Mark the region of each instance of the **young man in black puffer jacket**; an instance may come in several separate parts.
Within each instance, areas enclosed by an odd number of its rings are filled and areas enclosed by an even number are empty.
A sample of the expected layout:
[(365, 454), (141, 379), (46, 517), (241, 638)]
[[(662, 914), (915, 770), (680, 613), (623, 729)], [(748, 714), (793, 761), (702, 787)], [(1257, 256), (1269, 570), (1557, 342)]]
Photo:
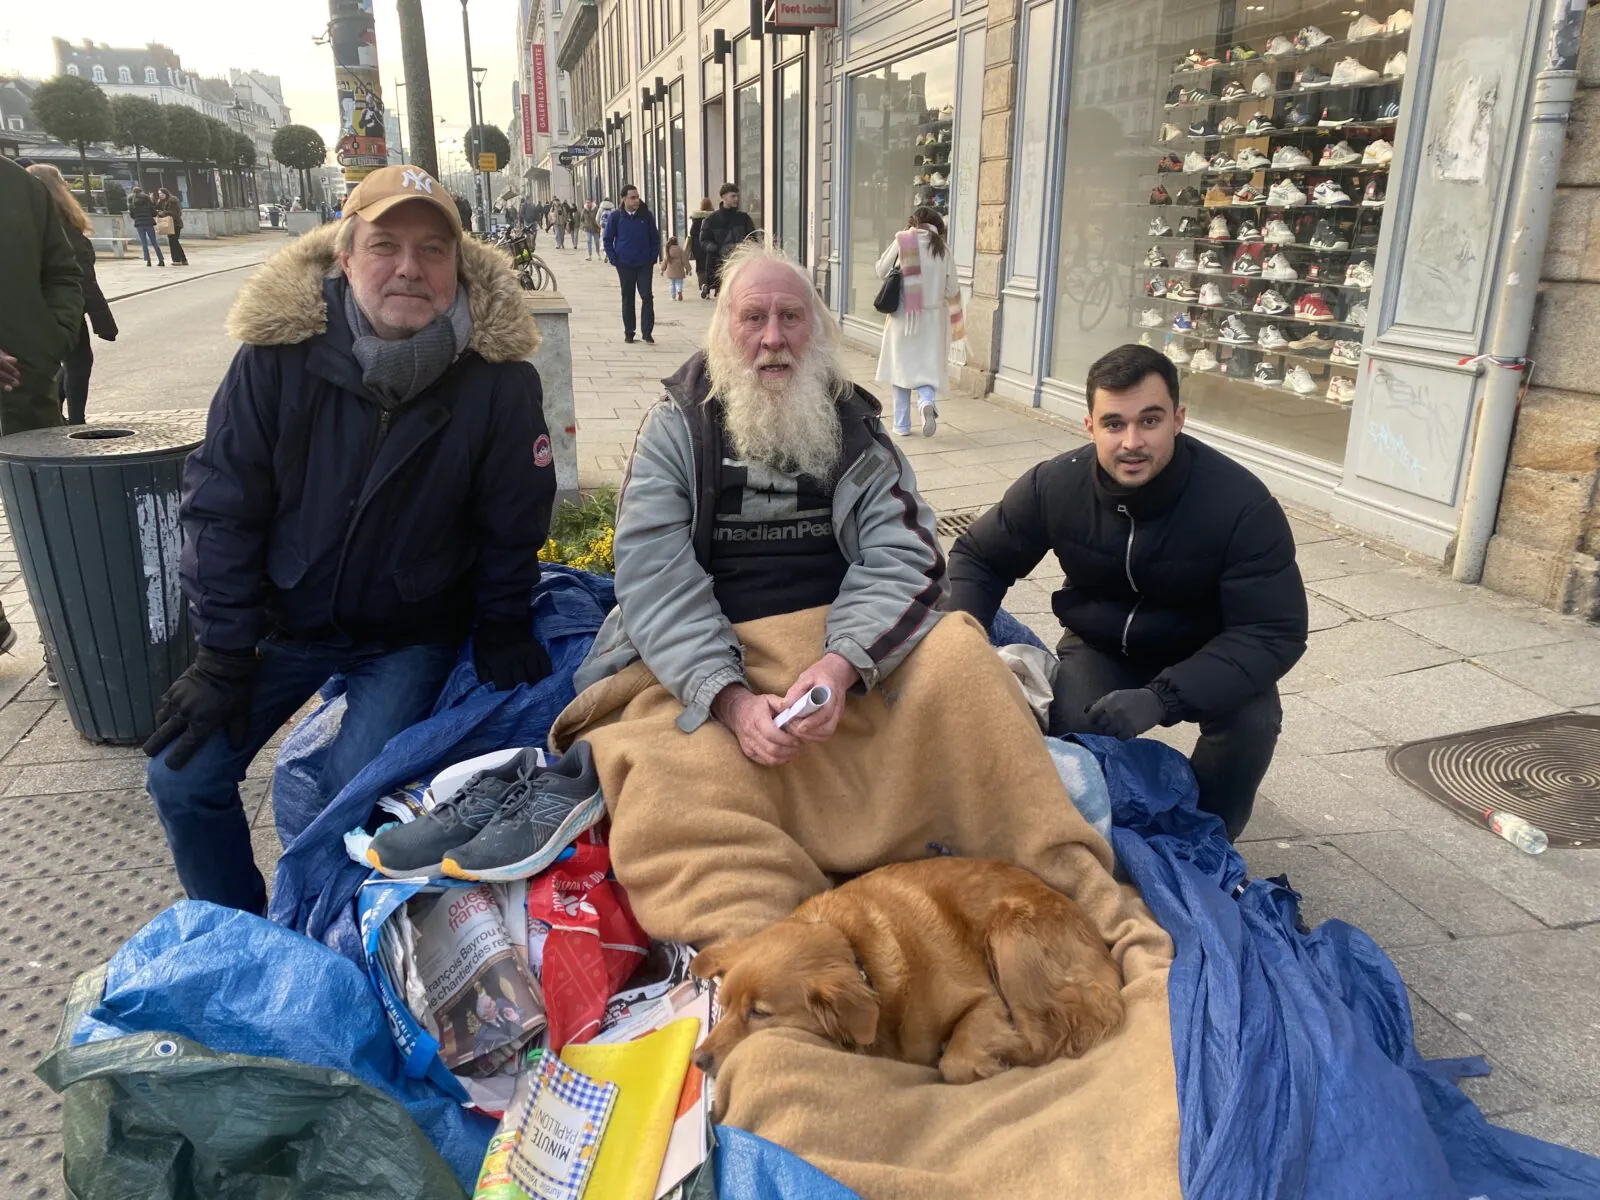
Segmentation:
[(1184, 435), (1177, 372), (1167, 357), (1147, 347), (1123, 345), (1094, 362), (1088, 374), (1086, 430), (1095, 443), (1035, 466), (956, 542), (950, 556), (951, 604), (989, 625), (1010, 586), (1054, 550), (1067, 578), (1052, 603), (1064, 630), (1049, 731), (1056, 736), (1087, 731), (1131, 739), (1158, 725), (1197, 721), (1202, 734), (1190, 759), (1200, 788), (1200, 806), (1222, 818), (1232, 839), (1243, 830), (1273, 753), (1283, 717), (1276, 685), (1306, 650), (1308, 608), (1287, 517), (1262, 482), (1225, 455)]

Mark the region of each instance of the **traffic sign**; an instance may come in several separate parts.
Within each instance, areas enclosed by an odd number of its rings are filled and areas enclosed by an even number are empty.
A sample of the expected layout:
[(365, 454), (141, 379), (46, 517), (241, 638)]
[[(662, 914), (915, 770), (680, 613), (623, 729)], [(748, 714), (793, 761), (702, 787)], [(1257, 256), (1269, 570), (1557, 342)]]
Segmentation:
[(498, 168), (498, 159), (496, 154), (492, 152), (481, 152), (478, 156), (478, 166), (480, 171), (489, 172), (495, 172)]

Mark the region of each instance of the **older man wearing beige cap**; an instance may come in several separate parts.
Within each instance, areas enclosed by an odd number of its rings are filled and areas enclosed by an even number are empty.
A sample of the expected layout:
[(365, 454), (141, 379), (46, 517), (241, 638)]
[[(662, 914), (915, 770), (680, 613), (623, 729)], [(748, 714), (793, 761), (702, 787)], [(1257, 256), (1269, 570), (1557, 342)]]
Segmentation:
[(527, 360), (539, 338), (507, 260), (464, 235), (455, 204), (442, 185), (418, 167), (393, 165), (371, 172), (345, 199), (343, 220), (299, 239), (275, 255), (244, 285), (227, 325), (242, 344), (211, 405), (205, 440), (186, 466), (181, 512), (186, 537), (180, 574), (199, 642), (197, 660), (163, 697), (147, 781), (188, 895), (260, 913), (266, 900), (237, 786), (261, 746), (333, 675), (343, 676), (347, 709), (321, 765), (321, 794), (330, 800), (396, 733), (427, 715), (468, 634), (479, 681), (500, 690), (539, 682), (551, 668), (535, 634), (530, 605), (555, 487), (539, 377)]

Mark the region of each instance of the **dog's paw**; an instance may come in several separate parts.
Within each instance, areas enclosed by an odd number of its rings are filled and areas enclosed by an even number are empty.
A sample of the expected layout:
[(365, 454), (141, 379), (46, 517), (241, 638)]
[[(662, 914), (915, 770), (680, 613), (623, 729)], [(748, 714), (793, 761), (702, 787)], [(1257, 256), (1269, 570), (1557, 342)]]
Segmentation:
[(1011, 1065), (992, 1055), (967, 1055), (947, 1053), (939, 1060), (939, 1070), (944, 1082), (952, 1084), (965, 1084), (992, 1077), (1007, 1069)]

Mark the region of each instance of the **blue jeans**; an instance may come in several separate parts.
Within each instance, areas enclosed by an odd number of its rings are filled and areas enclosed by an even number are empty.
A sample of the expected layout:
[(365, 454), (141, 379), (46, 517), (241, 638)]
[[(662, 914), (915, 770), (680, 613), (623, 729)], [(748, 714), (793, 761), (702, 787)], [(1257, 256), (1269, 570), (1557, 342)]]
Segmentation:
[(592, 259), (601, 252), (601, 246), (599, 234), (593, 231), (585, 231), (586, 235), (587, 253), (588, 257)]
[[(911, 397), (913, 389), (893, 387), (894, 427), (897, 432), (908, 434), (911, 430)], [(936, 391), (932, 385), (919, 385), (915, 390), (919, 408), (935, 405)]]
[(153, 226), (135, 225), (145, 262), (149, 264), (151, 251), (155, 253), (157, 261), (163, 265), (165, 261), (156, 231)]
[(681, 299), (683, 294), (685, 281), (682, 279), (669, 279), (671, 297), (675, 300)]
[(215, 732), (180, 771), (167, 767), (164, 751), (150, 761), (146, 780), (172, 852), (178, 875), (189, 897), (258, 913), (266, 911), (266, 889), (253, 857), (249, 821), (237, 788), (253, 758), (290, 717), (334, 674), (345, 675), (347, 709), (324, 764), (320, 793), (330, 800), (378, 753), (391, 737), (428, 715), (458, 655), (455, 645), (418, 645), (387, 652), (375, 646), (338, 647), (268, 638), (259, 645), (263, 660), (254, 690), (248, 731), (244, 744), (235, 750), (224, 731)]

